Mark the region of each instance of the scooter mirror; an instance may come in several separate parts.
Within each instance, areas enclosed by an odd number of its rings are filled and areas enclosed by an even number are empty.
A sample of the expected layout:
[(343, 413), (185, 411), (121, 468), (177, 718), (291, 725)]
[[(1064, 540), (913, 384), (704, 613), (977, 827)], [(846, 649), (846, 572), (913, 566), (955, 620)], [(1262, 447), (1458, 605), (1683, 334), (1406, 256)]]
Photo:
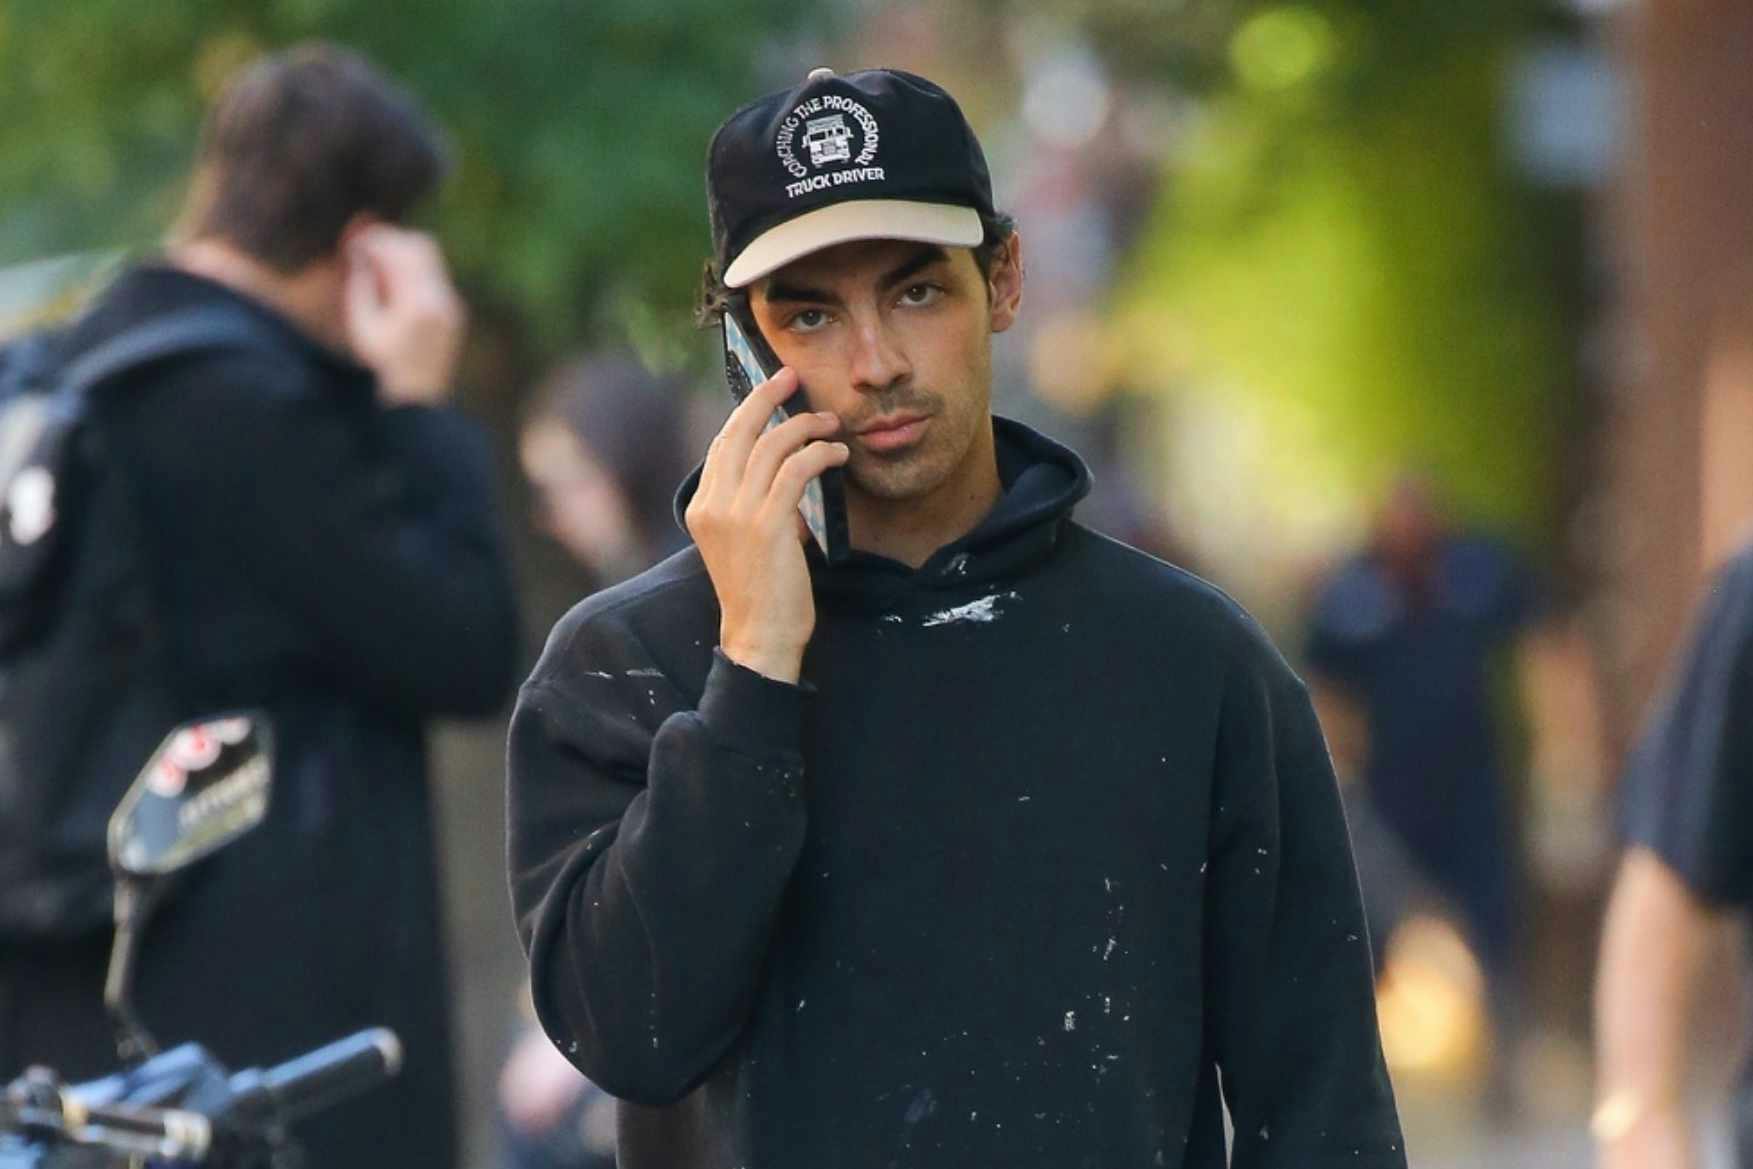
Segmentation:
[(166, 738), (121, 801), (108, 826), (110, 864), (119, 875), (140, 878), (165, 875), (189, 865), (231, 842), (260, 823), (267, 814), (271, 781), (272, 737), (268, 721), (260, 714), (242, 713), (183, 724)]

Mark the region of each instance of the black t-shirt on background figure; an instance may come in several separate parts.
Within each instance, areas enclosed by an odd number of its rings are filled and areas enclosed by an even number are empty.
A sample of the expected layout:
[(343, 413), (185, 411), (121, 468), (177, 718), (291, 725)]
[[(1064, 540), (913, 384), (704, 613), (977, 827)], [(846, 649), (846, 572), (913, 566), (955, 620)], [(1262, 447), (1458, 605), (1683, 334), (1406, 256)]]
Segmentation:
[(1645, 846), (1662, 858), (1701, 899), (1719, 906), (1745, 907), (1753, 898), (1753, 548), (1734, 557), (1713, 583), (1685, 655), (1661, 697), (1657, 711), (1632, 758), (1625, 778), (1621, 827), (1627, 843)]
[[(1659, 700), (1658, 708), (1629, 764), (1622, 789), (1621, 830), (1626, 844), (1645, 847), (1661, 858), (1696, 896), (1714, 907), (1745, 912), (1753, 898), (1753, 546), (1729, 561), (1713, 582), (1686, 651)], [(1753, 1164), (1753, 1085), (1746, 1069), (1735, 1108), (1740, 1164)]]

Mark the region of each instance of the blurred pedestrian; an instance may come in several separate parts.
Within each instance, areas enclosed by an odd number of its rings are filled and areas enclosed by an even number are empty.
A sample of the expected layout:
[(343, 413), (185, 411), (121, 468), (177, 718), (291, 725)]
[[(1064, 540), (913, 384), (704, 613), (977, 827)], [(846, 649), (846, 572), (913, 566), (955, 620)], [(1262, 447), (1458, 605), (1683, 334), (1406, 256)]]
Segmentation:
[(1454, 906), (1487, 974), (1499, 1039), (1489, 1102), (1497, 1107), (1513, 1108), (1511, 1041), (1516, 998), (1515, 897), (1518, 867), (1503, 727), (1495, 713), (1494, 665), (1530, 621), (1533, 600), (1530, 576), (1503, 544), (1447, 525), (1428, 480), (1409, 474), (1394, 484), (1379, 514), (1369, 546), (1348, 558), (1317, 592), (1305, 654), (1324, 709), (1352, 707), (1361, 717), (1364, 794), (1381, 826), (1393, 832), (1433, 890)]
[(560, 367), (539, 387), (519, 439), (520, 463), (536, 495), (539, 523), (589, 575), (592, 591), (613, 585), (685, 546), (686, 539), (674, 512), (674, 486), (688, 466), (684, 452), (683, 387), (677, 378), (658, 377), (630, 354), (609, 352), (585, 355)]
[[(236, 323), (248, 343), (145, 367), (101, 400), (95, 422), (115, 467), (133, 486), (157, 654), (151, 676), (170, 721), (236, 708), (264, 708), (275, 730), (276, 778), (267, 823), (238, 845), (200, 864), (173, 892), (148, 931), (138, 978), (139, 1015), (164, 1040), (198, 1040), (232, 1066), (280, 1060), (358, 1027), (387, 1023), (402, 1037), (407, 1063), (393, 1084), (299, 1129), (313, 1166), (442, 1169), (454, 1161), (450, 1009), (423, 738), (433, 715), (485, 715), (501, 706), (515, 669), (516, 622), (481, 434), (448, 407), (466, 317), (436, 241), (406, 224), (447, 168), (437, 129), (408, 95), (356, 53), (306, 44), (256, 61), (227, 86), (207, 119), (182, 221), (164, 255), (127, 269), (64, 334), (67, 359), (150, 324), (201, 309)], [(36, 1061), (77, 1077), (110, 1070), (116, 1056), (100, 1000), (108, 940), (106, 930), (54, 944), (7, 939), (0, 948), (0, 1075)]]
[[(1602, 1169), (1694, 1169), (1699, 1163), (1692, 1127), (1689, 1089), (1691, 1008), (1722, 922), (1745, 919), (1753, 897), (1753, 547), (1736, 555), (1713, 581), (1695, 630), (1629, 763), (1622, 787), (1621, 828), (1626, 846), (1605, 921), (1596, 1003), (1599, 1095), (1593, 1123)], [(1753, 1081), (1745, 1070), (1733, 1104), (1737, 1164), (1753, 1166)]]
[[(560, 366), (539, 388), (519, 440), (520, 462), (536, 496), (539, 523), (586, 570), (592, 591), (612, 586), (680, 549), (687, 542), (673, 510), (674, 486), (687, 468), (683, 447), (683, 386), (678, 379), (655, 376), (631, 354), (597, 352)], [(499, 1076), (498, 1095), (503, 1164), (508, 1169), (614, 1169), (614, 1102), (559, 1054), (526, 1008), (510, 1054)]]
[[(682, 494), (695, 547), (577, 606), (556, 628), (517, 705), (509, 749), (511, 883), (539, 1019), (580, 1070), (625, 1101), (617, 1146), (624, 1169), (663, 1165), (1117, 1166), (1404, 1169), (1405, 1157), (1376, 1029), (1368, 943), (1333, 775), (1305, 691), (1256, 626), (1217, 590), (1071, 520), (1090, 478), (1075, 453), (991, 412), (992, 337), (1015, 322), (1025, 283), (1021, 237), (994, 206), (984, 154), (951, 96), (911, 73), (820, 71), (731, 115), (710, 145), (707, 180), (715, 254), (703, 291), (709, 310), (736, 312), (785, 365), (734, 409)], [(810, 479), (840, 467), (852, 553), (830, 563), (796, 514)], [(801, 387), (808, 409), (769, 429), (764, 425)], [(677, 1133), (698, 1142), (695, 1162), (669, 1161)]]

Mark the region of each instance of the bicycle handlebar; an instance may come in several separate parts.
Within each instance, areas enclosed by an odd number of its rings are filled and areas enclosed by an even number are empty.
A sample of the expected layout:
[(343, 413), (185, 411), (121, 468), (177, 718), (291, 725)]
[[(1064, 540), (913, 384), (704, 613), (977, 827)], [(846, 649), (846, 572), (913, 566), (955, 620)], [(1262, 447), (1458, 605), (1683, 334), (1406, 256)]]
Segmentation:
[(80, 1086), (62, 1087), (49, 1072), (30, 1073), (9, 1091), (0, 1107), (0, 1133), (9, 1130), (134, 1156), (157, 1157), (189, 1163), (205, 1163), (214, 1149), (216, 1131), (276, 1130), (280, 1125), (314, 1113), (393, 1077), (400, 1070), (403, 1054), (399, 1039), (389, 1029), (372, 1027), (270, 1068), (241, 1070), (227, 1079), (228, 1099), (210, 1114), (190, 1109), (134, 1105), (121, 1101), (94, 1102), (84, 1097)]
[(396, 1034), (385, 1028), (372, 1028), (349, 1036), (269, 1069), (241, 1071), (230, 1078), (230, 1087), (243, 1110), (265, 1109), (280, 1121), (291, 1121), (321, 1110), (341, 1100), (364, 1091), (396, 1075), (401, 1066), (404, 1051)]

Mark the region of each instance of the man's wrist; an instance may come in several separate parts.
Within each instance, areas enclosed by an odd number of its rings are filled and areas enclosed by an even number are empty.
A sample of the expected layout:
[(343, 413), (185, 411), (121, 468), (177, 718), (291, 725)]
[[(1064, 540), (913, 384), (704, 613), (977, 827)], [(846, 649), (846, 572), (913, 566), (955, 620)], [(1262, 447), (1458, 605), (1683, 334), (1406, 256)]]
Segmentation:
[[(796, 762), (800, 750), (803, 712), (808, 687), (767, 677), (730, 659), (719, 647), (707, 677), (698, 710), (702, 723), (720, 743), (748, 758)], [(791, 767), (769, 768), (774, 778), (784, 780)]]
[(1589, 1125), (1591, 1134), (1598, 1143), (1610, 1144), (1623, 1138), (1649, 1110), (1647, 1098), (1631, 1089), (1610, 1093), (1600, 1101), (1591, 1114)]
[(737, 665), (761, 675), (771, 680), (795, 685), (801, 678), (802, 650), (792, 651), (764, 646), (741, 646), (725, 640), (719, 647), (724, 656)]
[(1669, 1123), (1678, 1119), (1682, 1112), (1679, 1101), (1668, 1095), (1636, 1089), (1619, 1089), (1603, 1096), (1590, 1115), (1589, 1131), (1598, 1144), (1608, 1146), (1623, 1140), (1640, 1127), (1656, 1122)]

